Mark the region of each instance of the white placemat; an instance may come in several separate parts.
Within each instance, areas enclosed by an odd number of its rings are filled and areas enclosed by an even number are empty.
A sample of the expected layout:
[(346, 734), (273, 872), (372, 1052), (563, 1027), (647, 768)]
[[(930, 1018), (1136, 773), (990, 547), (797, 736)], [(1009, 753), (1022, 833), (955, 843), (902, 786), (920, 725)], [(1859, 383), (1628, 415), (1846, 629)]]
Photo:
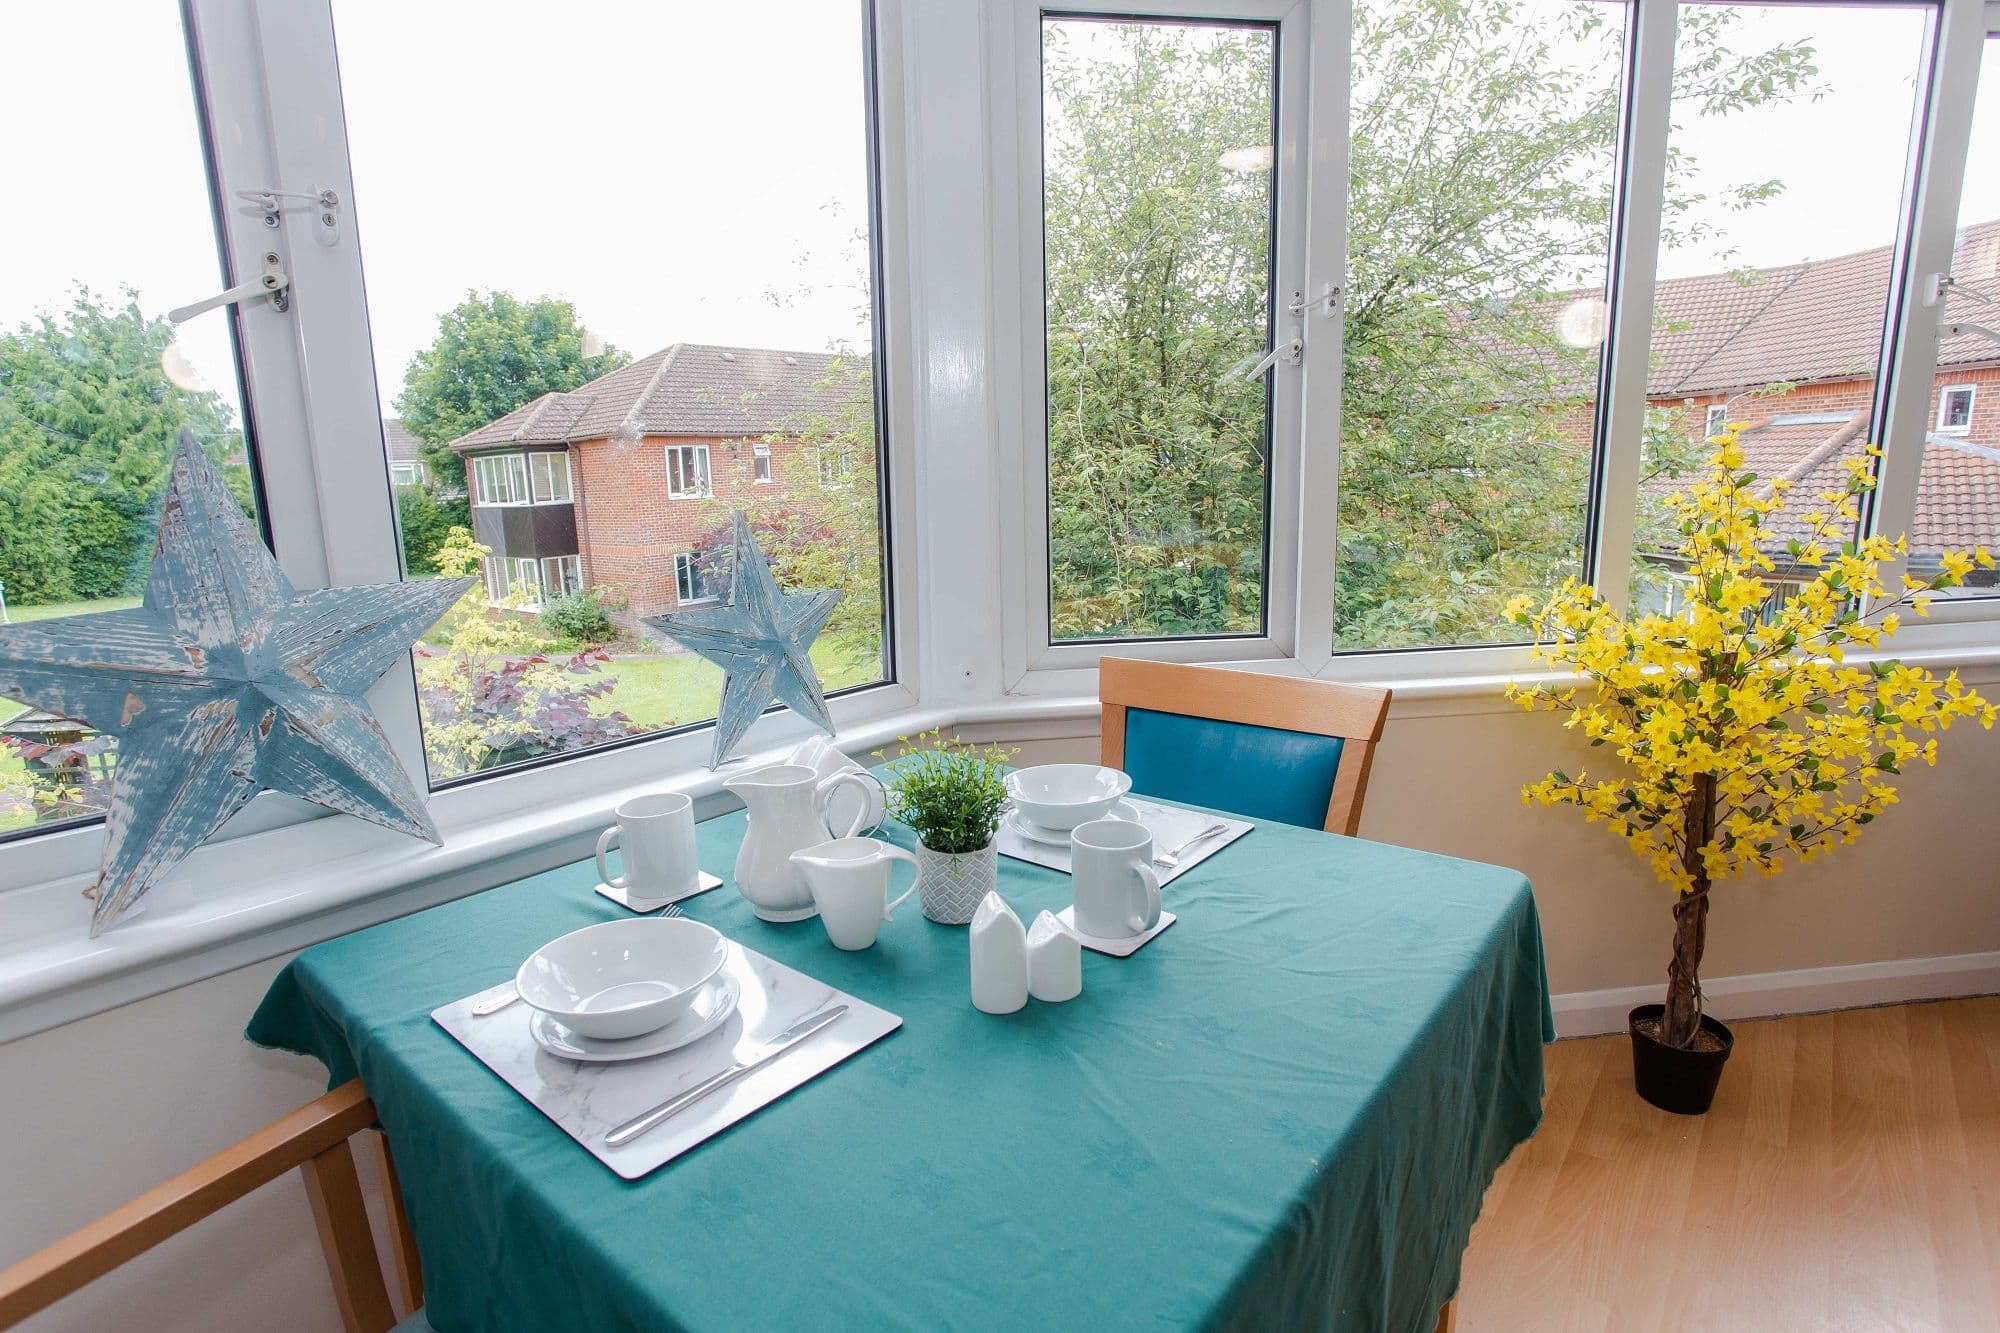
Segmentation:
[[(902, 1018), (732, 942), (727, 967), (742, 985), (738, 1009), (716, 1031), (674, 1052), (626, 1063), (584, 1065), (545, 1053), (528, 1032), (532, 1009), (521, 1002), (480, 1018), (469, 1013), (474, 1005), (513, 986), (512, 980), (434, 1010), (431, 1018), (599, 1160), (627, 1180), (643, 1176), (835, 1066), (900, 1026)], [(850, 1011), (767, 1064), (689, 1106), (660, 1127), (616, 1149), (603, 1143), (609, 1130), (724, 1069), (796, 1021), (842, 1001)]]
[[(1128, 801), (1139, 813), (1139, 820), (1153, 835), (1155, 856), (1167, 852), (1216, 822), (1227, 826), (1227, 831), (1206, 840), (1182, 855), (1173, 870), (1158, 870), (1163, 886), (1255, 828), (1252, 823), (1163, 804), (1131, 796)], [(995, 837), (995, 848), (1000, 854), (1069, 873), (1071, 869), (1071, 850), (1068, 844), (1043, 843), (1029, 838), (1014, 829), (1009, 819), (1004, 819)]]

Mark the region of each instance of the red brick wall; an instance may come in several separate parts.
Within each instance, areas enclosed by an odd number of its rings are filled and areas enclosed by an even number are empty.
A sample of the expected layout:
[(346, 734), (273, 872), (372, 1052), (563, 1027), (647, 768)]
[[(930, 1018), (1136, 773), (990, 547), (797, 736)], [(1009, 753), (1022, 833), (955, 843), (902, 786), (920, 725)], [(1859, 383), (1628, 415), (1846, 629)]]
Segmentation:
[[(772, 444), (772, 481), (768, 486), (754, 483), (753, 439), (647, 436), (640, 440), (591, 440), (571, 445), (572, 471), (585, 583), (607, 589), (628, 603), (630, 617), (653, 615), (677, 605), (674, 555), (693, 551), (694, 538), (708, 534), (727, 519), (730, 508), (748, 497), (783, 490), (802, 443), (782, 441)], [(713, 500), (669, 498), (666, 447), (671, 444), (708, 444)]]

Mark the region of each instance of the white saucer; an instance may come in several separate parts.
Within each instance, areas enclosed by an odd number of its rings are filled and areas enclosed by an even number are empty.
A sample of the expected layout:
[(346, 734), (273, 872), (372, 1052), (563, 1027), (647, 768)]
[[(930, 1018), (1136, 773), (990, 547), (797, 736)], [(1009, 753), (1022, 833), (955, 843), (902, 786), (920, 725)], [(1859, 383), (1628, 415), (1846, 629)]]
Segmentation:
[[(1004, 819), (1014, 831), (1030, 841), (1050, 845), (1068, 847), (1072, 841), (1071, 832), (1051, 829), (1031, 822), (1017, 810), (1010, 809)], [(1136, 823), (1141, 822), (1138, 809), (1128, 800), (1120, 799), (1101, 817)]]
[(735, 1010), (741, 994), (741, 985), (727, 969), (709, 983), (681, 1015), (661, 1029), (632, 1038), (620, 1040), (595, 1039), (578, 1036), (544, 1013), (534, 1012), (528, 1028), (536, 1043), (553, 1056), (579, 1062), (604, 1063), (637, 1060), (663, 1054), (690, 1044), (716, 1030)]

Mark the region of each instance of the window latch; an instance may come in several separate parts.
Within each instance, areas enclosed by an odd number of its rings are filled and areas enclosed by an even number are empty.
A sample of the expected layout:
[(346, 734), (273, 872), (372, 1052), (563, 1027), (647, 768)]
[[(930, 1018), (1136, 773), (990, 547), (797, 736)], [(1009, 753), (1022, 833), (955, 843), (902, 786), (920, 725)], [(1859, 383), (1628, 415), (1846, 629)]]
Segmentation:
[(279, 228), (288, 200), (307, 204), (315, 211), (318, 223), (313, 232), (320, 246), (328, 248), (336, 246), (340, 239), (340, 195), (329, 187), (308, 192), (290, 191), (274, 188), (238, 190), (235, 197), (258, 208), (266, 228)]
[(1262, 377), (1281, 360), (1287, 365), (1296, 366), (1302, 361), (1303, 344), (1301, 338), (1295, 337), (1287, 341), (1274, 345), (1270, 352), (1243, 374), (1245, 379), (1252, 380)]
[(267, 298), (275, 310), (283, 312), (289, 308), (289, 278), (277, 253), (271, 251), (264, 254), (260, 276), (205, 299), (170, 310), (167, 315), (170, 322), (177, 326), (201, 314), (225, 305)]

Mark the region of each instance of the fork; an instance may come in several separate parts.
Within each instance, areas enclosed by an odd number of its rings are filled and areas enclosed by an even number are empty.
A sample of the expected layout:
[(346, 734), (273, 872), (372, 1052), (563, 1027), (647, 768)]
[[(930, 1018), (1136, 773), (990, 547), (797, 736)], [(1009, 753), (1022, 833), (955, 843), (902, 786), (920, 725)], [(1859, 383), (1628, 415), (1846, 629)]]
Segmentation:
[(1171, 849), (1153, 858), (1153, 864), (1163, 869), (1172, 870), (1179, 866), (1179, 857), (1197, 845), (1213, 837), (1228, 831), (1228, 824), (1216, 821)]
[[(471, 1015), (482, 1017), (500, 1011), (522, 998), (518, 989), (511, 988), (505, 992), (478, 1003), (471, 1010)], [(659, 913), (659, 917), (680, 917), (685, 915), (678, 903), (668, 903)]]

